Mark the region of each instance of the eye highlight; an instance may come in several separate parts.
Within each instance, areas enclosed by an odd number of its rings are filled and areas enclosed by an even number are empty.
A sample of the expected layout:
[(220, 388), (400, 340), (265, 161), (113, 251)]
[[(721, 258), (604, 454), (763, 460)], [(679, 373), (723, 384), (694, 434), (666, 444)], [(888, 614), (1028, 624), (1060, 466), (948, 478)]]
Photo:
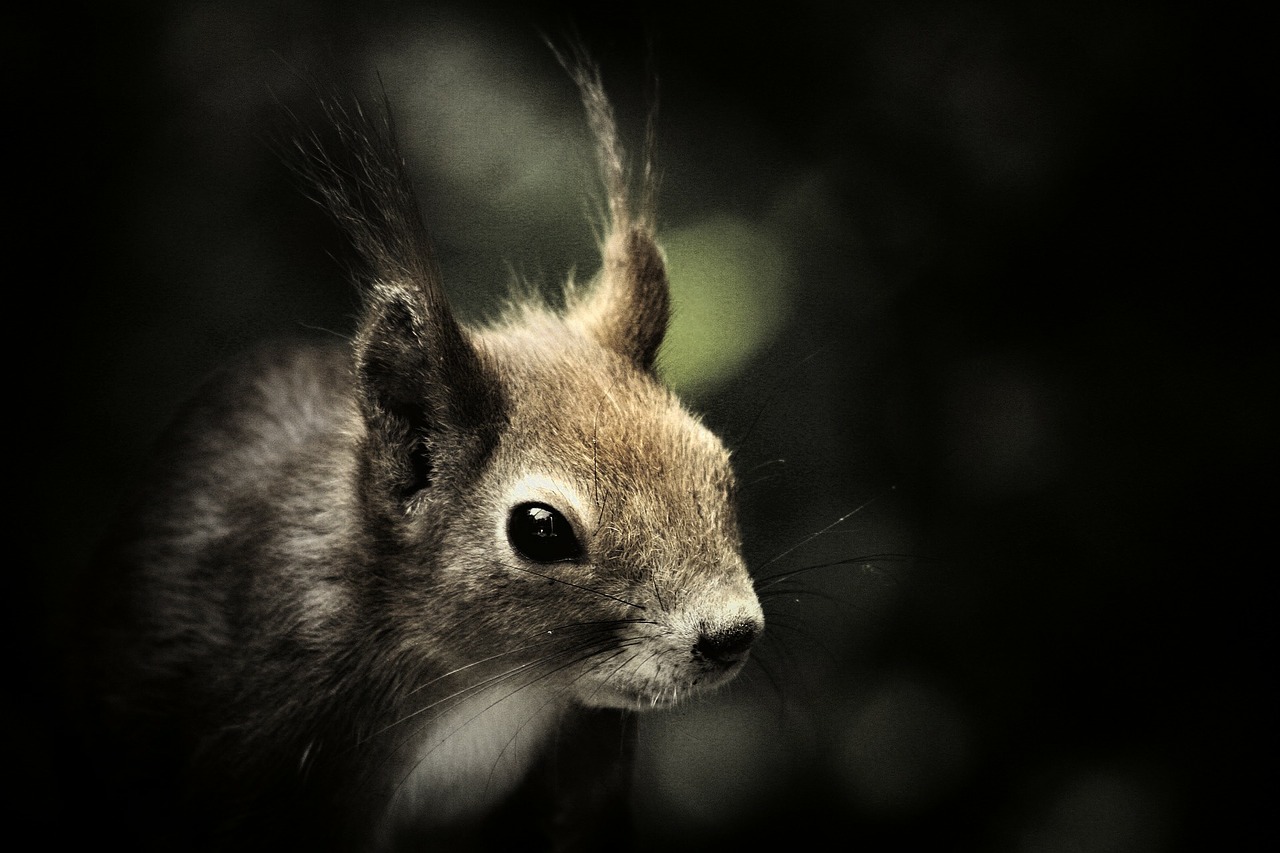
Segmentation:
[(581, 547), (568, 520), (557, 510), (545, 504), (537, 503), (523, 503), (513, 508), (509, 518), (507, 530), (509, 542), (516, 551), (527, 559), (541, 563), (557, 562), (577, 559), (581, 554)]

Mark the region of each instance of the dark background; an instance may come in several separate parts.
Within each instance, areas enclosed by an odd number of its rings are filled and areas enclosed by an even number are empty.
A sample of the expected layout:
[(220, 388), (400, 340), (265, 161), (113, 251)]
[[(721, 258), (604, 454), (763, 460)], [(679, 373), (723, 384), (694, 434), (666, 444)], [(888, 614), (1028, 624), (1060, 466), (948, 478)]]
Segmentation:
[[(624, 119), (637, 127), (648, 48), (662, 80), (663, 223), (677, 229), (711, 210), (760, 224), (789, 247), (790, 285), (776, 300), (780, 331), (729, 379), (697, 389), (693, 401), (736, 447), (748, 486), (743, 515), (750, 557), (762, 575), (844, 560), (768, 588), (769, 638), (737, 688), (703, 706), (644, 721), (635, 839), (670, 850), (737, 847), (775, 829), (804, 848), (834, 836), (862, 850), (1161, 851), (1244, 848), (1272, 804), (1271, 487), (1275, 474), (1274, 243), (1274, 62), (1259, 23), (1191, 4), (1121, 2), (796, 3), (751, 9), (661, 2), (611, 11), (561, 4), (169, 2), (115, 4), (33, 27), (14, 21), (9, 56), (13, 117), (10, 164), (10, 419), (19, 474), (12, 531), (23, 544), (10, 568), (8, 748), (21, 790), (11, 824), (41, 823), (52, 841), (75, 832), (83, 798), (51, 674), (66, 624), (61, 603), (175, 403), (205, 371), (260, 336), (346, 329), (356, 304), (328, 223), (305, 201), (269, 143), (285, 104), (307, 114), (299, 70), (360, 88), (387, 58), (412, 56), (400, 35), (426, 32), (528, 73), (531, 90), (572, 111), (572, 94), (539, 39), (576, 31), (601, 62)], [(575, 208), (527, 225), (519, 210), (466, 211), (424, 179), (421, 187), (448, 279), (463, 306), (505, 281), (507, 263), (557, 279), (569, 266), (592, 270), (590, 236)], [(793, 547), (868, 500), (871, 506), (812, 542)]]

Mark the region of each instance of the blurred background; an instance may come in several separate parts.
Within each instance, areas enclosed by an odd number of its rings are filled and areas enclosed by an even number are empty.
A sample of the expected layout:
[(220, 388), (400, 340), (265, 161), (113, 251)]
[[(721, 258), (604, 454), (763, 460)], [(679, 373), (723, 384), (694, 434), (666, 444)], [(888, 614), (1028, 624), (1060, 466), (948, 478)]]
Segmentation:
[(736, 5), (519, 3), (160, 0), (112, 4), (34, 29), (14, 22), (7, 61), (30, 163), (10, 159), (14, 295), (11, 366), (20, 476), (15, 531), (23, 539), (6, 621), (15, 677), (6, 708), (17, 823), (42, 823), (51, 843), (78, 832), (76, 756), (66, 752), (51, 666), (66, 625), (61, 604), (160, 428), (203, 373), (263, 336), (347, 334), (358, 303), (337, 233), (300, 190), (276, 150), (291, 109), (304, 124), (317, 117), (311, 78), (360, 92), (387, 90), (458, 312), (480, 322), (517, 279), (548, 288), (595, 271), (591, 153), (574, 90), (541, 40), (579, 38), (599, 60), (627, 139), (643, 135), (648, 66), (660, 77), (661, 230), (669, 254), (677, 318), (662, 361), (668, 378), (736, 450), (748, 552), (765, 597), (769, 628), (751, 666), (733, 688), (697, 706), (643, 718), (632, 848), (723, 850), (772, 836), (798, 850), (839, 843), (862, 850), (1125, 851), (1245, 849), (1271, 803), (1273, 589), (1265, 583), (1275, 462), (1274, 262), (1274, 66), (1257, 23), (1183, 3), (964, 0)]

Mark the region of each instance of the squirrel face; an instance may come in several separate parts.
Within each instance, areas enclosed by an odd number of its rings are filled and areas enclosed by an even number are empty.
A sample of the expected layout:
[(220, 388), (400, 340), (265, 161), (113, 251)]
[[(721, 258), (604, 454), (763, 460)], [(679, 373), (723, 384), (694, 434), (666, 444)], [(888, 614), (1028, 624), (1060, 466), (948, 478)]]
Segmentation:
[(499, 364), (510, 402), (506, 427), (472, 493), (475, 499), (442, 540), (441, 581), (487, 601), (481, 623), (488, 636), (467, 644), (504, 657), (508, 668), (520, 659), (534, 660), (584, 705), (640, 708), (666, 704), (727, 680), (741, 668), (749, 647), (764, 625), (762, 613), (741, 556), (729, 455), (720, 442), (647, 372), (597, 342), (569, 318), (526, 316), (521, 322), (480, 335), (480, 351)]
[[(483, 457), (462, 475), (456, 456), (449, 464), (449, 480), (428, 485), (398, 513), (402, 577), (395, 629), (407, 654), (419, 649), (475, 679), (508, 679), (513, 689), (537, 684), (587, 707), (649, 708), (669, 704), (727, 681), (744, 665), (750, 646), (763, 628), (763, 615), (742, 557), (734, 500), (735, 482), (727, 449), (651, 373), (600, 341), (574, 311), (562, 316), (527, 307), (518, 316), (494, 328), (466, 333), (482, 375), (501, 378), (500, 407), (489, 416), (501, 423)], [(436, 456), (458, 443), (437, 441)]]

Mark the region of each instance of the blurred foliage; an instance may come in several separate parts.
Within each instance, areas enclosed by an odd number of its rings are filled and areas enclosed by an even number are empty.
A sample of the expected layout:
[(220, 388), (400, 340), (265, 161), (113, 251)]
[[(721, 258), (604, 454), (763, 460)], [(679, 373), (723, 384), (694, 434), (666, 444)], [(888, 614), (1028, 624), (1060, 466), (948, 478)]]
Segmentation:
[(664, 233), (663, 246), (667, 253), (672, 290), (673, 322), (661, 355), (662, 376), (678, 391), (693, 392), (735, 374), (783, 329), (791, 309), (789, 289), (792, 267), (787, 244), (767, 227), (728, 217), (721, 217)]
[[(661, 74), (662, 217), (678, 312), (663, 364), (733, 444), (744, 484), (743, 523), (752, 560), (768, 586), (767, 640), (740, 684), (717, 701), (644, 720), (636, 837), (647, 850), (753, 847), (781, 830), (789, 846), (816, 846), (832, 834), (863, 850), (1170, 851), (1241, 848), (1268, 812), (1270, 789), (1250, 771), (1269, 766), (1274, 687), (1267, 568), (1254, 546), (1268, 527), (1276, 451), (1274, 311), (1263, 301), (1273, 228), (1255, 204), (1270, 197), (1275, 125), (1267, 28), (1222, 5), (1069, 0), (796, 4), (759, 14), (728, 10), (699, 17), (686, 3), (600, 4), (169, 0), (89, 9), (82, 34), (65, 21), (38, 31), (12, 57), (67, 72), (38, 83), (10, 74), (54, 185), (19, 186), (17, 248), (69, 243), (35, 252), (49, 268), (17, 277), (58, 287), (58, 323), (21, 316), (23, 357), (11, 361), (35, 391), (18, 407), (32, 448), (18, 528), (30, 537), (6, 621), (19, 685), (6, 709), (26, 781), (19, 809), (62, 817), (80, 798), (51, 679), (67, 589), (136, 476), (148, 445), (198, 376), (259, 336), (348, 333), (355, 303), (338, 235), (296, 188), (266, 141), (279, 130), (282, 103), (308, 119), (309, 74), (364, 92), (382, 82), (398, 111), (451, 294), (468, 317), (482, 317), (517, 277), (553, 291), (564, 275), (594, 272), (590, 168), (573, 94), (538, 35), (577, 32), (600, 59), (629, 137), (643, 127), (646, 50)], [(869, 498), (873, 505), (813, 538)]]

